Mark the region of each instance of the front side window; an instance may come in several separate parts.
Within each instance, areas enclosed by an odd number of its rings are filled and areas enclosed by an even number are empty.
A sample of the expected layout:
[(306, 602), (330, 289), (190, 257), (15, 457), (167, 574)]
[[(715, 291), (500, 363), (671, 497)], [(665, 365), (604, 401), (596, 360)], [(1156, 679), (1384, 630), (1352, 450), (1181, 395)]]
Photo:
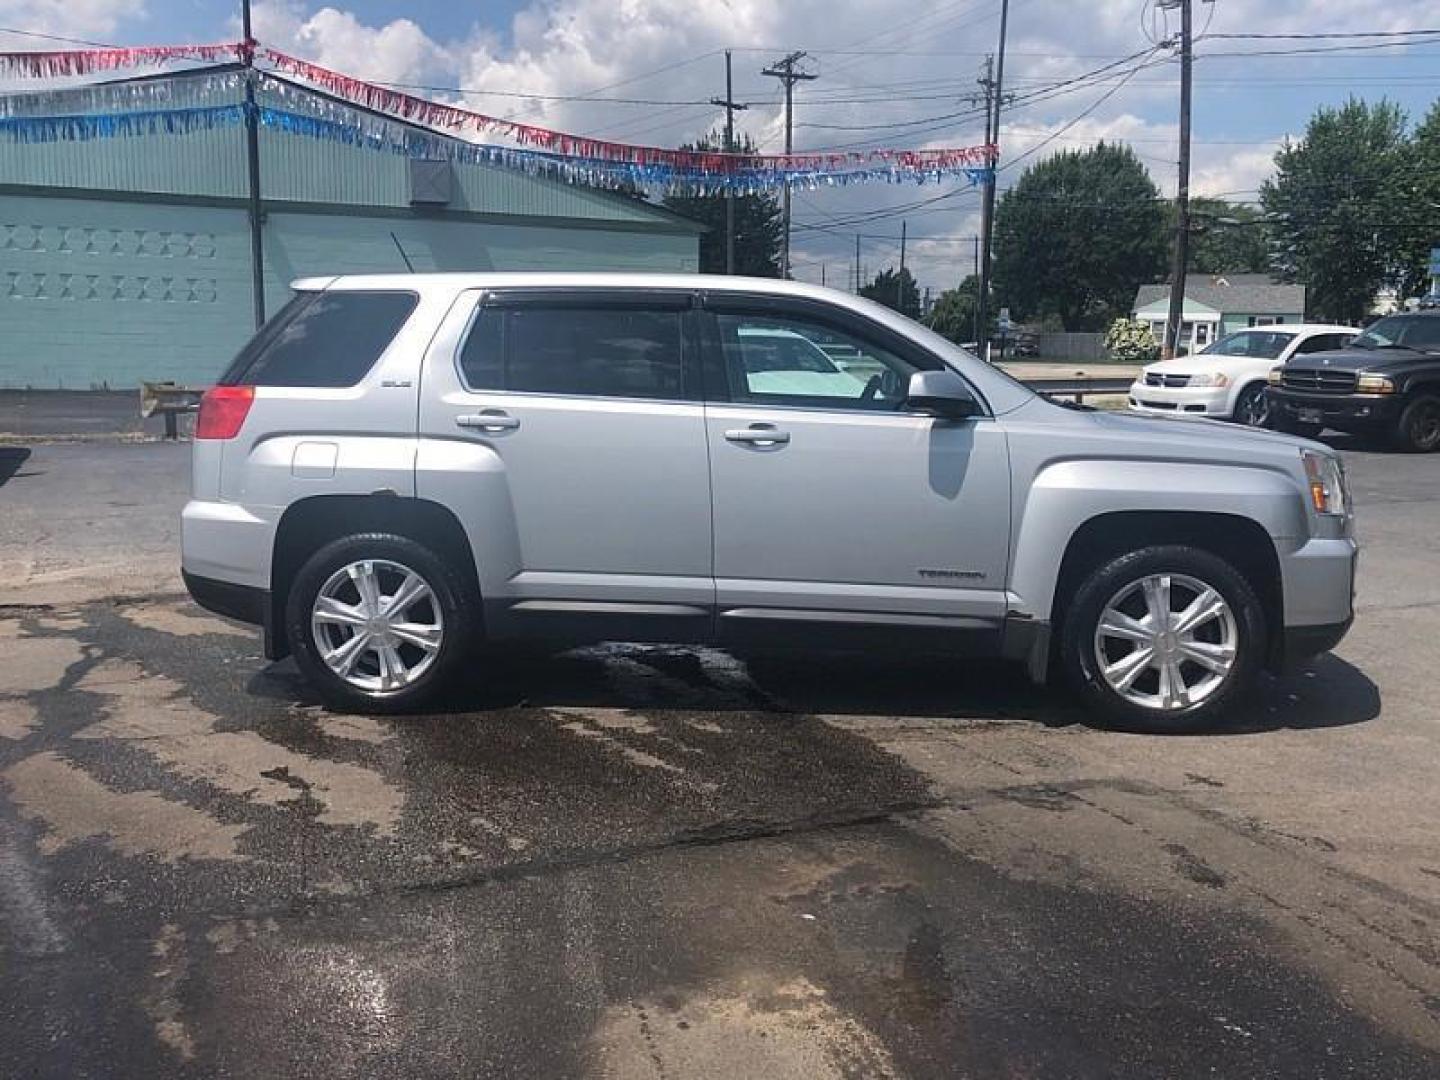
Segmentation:
[(721, 314), (716, 317), (730, 399), (761, 404), (897, 411), (906, 399), (910, 376), (920, 368), (889, 350), (835, 328), (802, 318)]
[(512, 308), (484, 308), (477, 317), (461, 353), (461, 369), (468, 388), (573, 395), (677, 400), (682, 397), (682, 315), (680, 311), (621, 307), (524, 306)]
[(1237, 331), (1222, 338), (1207, 350), (1208, 354), (1263, 359), (1276, 359), (1294, 338), (1295, 334), (1272, 331)]
[(243, 349), (220, 382), (261, 386), (318, 388), (346, 388), (356, 385), (371, 369), (415, 309), (418, 299), (413, 292), (330, 291), (298, 294)]
[(1347, 339), (1345, 336), (1332, 334), (1320, 334), (1311, 337), (1303, 341), (1295, 350), (1297, 355), (1329, 351), (1343, 347)]

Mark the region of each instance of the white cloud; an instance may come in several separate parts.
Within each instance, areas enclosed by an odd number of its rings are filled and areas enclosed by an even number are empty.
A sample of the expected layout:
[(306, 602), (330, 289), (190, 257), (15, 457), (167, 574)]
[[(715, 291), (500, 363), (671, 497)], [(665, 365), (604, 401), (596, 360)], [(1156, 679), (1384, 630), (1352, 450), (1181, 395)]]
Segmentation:
[[(146, 13), (145, 0), (0, 0), (0, 25), (38, 33), (105, 42), (124, 21), (142, 19)], [(44, 39), (18, 35), (0, 34), (0, 49), (45, 49), (65, 47), (53, 42), (47, 44)]]
[(352, 13), (325, 6), (308, 15), (298, 0), (270, 0), (253, 6), (254, 33), (256, 38), (283, 51), (293, 52), (328, 68), (376, 81), (391, 82), (414, 82), (423, 80), (430, 72), (453, 72), (454, 64), (444, 48), (428, 36), (420, 26), (408, 18), (400, 18), (378, 27), (366, 26)]

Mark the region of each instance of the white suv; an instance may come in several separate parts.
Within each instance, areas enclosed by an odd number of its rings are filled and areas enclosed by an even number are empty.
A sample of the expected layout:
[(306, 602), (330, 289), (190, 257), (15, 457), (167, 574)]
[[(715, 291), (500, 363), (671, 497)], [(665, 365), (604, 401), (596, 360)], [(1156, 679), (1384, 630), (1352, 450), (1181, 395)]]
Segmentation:
[(919, 648), (1018, 660), (1039, 680), (1058, 670), (1103, 714), (1123, 726), (1169, 730), (1204, 724), (1223, 711), (1263, 668), (1329, 649), (1349, 627), (1355, 546), (1340, 459), (1323, 446), (1286, 436), (1059, 407), (913, 322), (861, 298), (792, 283), (714, 276), (517, 275), (380, 275), (298, 282), (294, 300), (245, 348), (201, 404), (194, 447), (194, 496), (183, 511), (183, 574), (193, 597), (207, 608), (263, 626), (269, 658), (291, 654), (325, 701), (342, 708), (393, 712), (425, 706), (456, 676), (485, 677), (474, 647), (483, 639), (621, 640)]
[(1342, 348), (1361, 332), (1358, 328), (1325, 324), (1276, 324), (1236, 330), (1195, 354), (1146, 366), (1130, 389), (1129, 409), (1153, 415), (1180, 414), (1232, 420), (1251, 426), (1268, 426), (1267, 381), (1269, 371), (1288, 362), (1292, 357)]

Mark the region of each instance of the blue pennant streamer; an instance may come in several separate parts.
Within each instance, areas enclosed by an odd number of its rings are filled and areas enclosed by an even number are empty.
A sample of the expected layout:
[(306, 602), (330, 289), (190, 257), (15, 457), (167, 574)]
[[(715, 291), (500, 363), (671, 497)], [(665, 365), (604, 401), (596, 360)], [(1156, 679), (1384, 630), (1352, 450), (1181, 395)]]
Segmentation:
[(11, 117), (0, 118), (0, 136), (13, 143), (49, 143), (65, 141), (87, 141), (106, 138), (166, 134), (180, 134), (238, 125), (244, 121), (244, 107), (239, 104), (210, 107), (154, 110), (104, 114)]
[[(960, 166), (922, 170), (897, 166), (854, 167), (832, 171), (759, 169), (715, 172), (677, 168), (668, 164), (642, 164), (571, 156), (515, 147), (472, 143), (371, 113), (350, 109), (318, 98), (301, 103), (298, 94), (285, 102), (306, 108), (309, 114), (261, 105), (256, 107), (259, 124), (276, 132), (339, 143), (414, 158), (442, 159), (457, 163), (496, 167), (588, 186), (615, 189), (640, 189), (685, 195), (752, 194), (790, 187), (808, 189), (866, 183), (926, 183), (959, 180), (978, 185), (989, 179), (988, 167)], [(219, 106), (62, 115), (0, 115), (0, 140), (27, 144), (185, 133), (240, 125), (249, 106), (230, 104)]]

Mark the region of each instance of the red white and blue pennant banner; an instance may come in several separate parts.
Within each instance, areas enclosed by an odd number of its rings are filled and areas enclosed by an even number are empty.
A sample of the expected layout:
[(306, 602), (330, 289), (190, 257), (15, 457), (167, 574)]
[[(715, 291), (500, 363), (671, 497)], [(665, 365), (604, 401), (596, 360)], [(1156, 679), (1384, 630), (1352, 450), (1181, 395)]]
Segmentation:
[[(46, 77), (83, 74), (177, 61), (260, 60), (331, 94), (337, 101), (307, 91), (302, 85), (263, 71), (254, 73), (261, 99), (255, 115), (267, 129), (406, 155), (499, 166), (596, 186), (656, 189), (674, 194), (753, 193), (788, 186), (806, 188), (880, 182), (985, 181), (993, 164), (994, 147), (799, 153), (788, 155), (752, 155), (673, 150), (583, 137), (493, 117), (460, 106), (431, 101), (344, 75), (270, 49), (234, 44), (85, 50), (60, 53), (0, 53), (0, 74)], [(127, 82), (73, 87), (0, 97), (0, 137), (13, 142), (50, 142), (208, 129), (244, 121), (241, 103), (214, 105), (216, 93), (238, 92), (247, 78), (243, 72), (225, 70)], [(522, 145), (518, 147), (487, 145), (465, 137), (500, 134)]]
[(242, 61), (246, 58), (247, 48), (242, 42), (229, 43), (121, 48), (101, 48), (81, 50), (0, 52), (0, 76), (42, 78), (88, 75), (126, 69), (157, 66), (174, 61), (188, 61), (209, 63)]

